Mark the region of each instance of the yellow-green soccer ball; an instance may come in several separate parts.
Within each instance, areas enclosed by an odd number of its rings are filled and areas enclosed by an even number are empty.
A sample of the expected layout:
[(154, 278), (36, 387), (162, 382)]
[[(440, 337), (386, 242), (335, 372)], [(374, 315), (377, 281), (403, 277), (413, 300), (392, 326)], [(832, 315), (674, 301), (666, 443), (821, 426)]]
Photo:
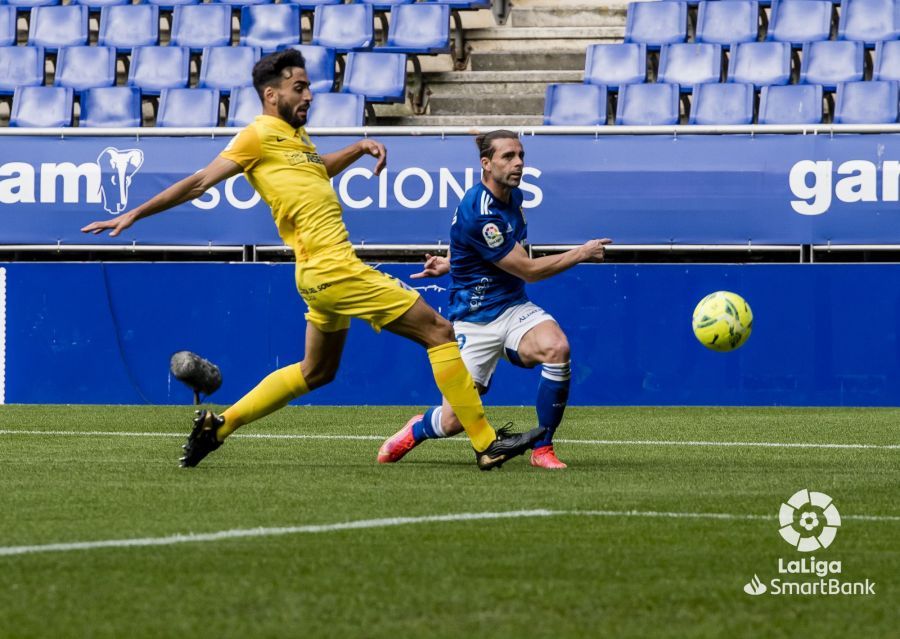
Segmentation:
[(714, 351), (725, 352), (733, 350), (741, 346), (749, 337), (752, 329), (753, 315), (749, 306), (742, 297), (732, 292), (724, 291), (717, 291), (706, 296), (699, 302), (693, 312), (692, 325), (694, 334), (700, 343)]

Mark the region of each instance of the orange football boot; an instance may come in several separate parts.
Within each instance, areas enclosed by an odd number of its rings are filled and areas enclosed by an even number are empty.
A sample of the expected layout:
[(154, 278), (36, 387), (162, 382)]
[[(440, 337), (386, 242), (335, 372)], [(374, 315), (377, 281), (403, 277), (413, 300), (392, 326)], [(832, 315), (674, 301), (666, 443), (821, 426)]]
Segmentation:
[(531, 458), (531, 465), (537, 467), (548, 469), (563, 469), (568, 468), (566, 464), (558, 459), (555, 453), (552, 445), (536, 448), (532, 451)]
[(419, 443), (415, 441), (413, 434), (413, 424), (422, 419), (424, 415), (420, 414), (413, 417), (396, 433), (385, 441), (379, 450), (377, 459), (379, 463), (394, 463), (399, 461)]

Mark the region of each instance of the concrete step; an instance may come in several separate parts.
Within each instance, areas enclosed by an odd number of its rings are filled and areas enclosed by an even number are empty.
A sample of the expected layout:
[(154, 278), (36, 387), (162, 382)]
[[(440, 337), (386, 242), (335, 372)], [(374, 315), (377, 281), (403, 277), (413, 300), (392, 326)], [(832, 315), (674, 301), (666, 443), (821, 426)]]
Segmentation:
[(543, 115), (499, 115), (467, 114), (465, 115), (430, 115), (406, 117), (379, 117), (377, 124), (381, 126), (466, 126), (476, 130), (480, 127), (488, 127), (493, 128), (500, 127), (513, 128), (543, 125)]
[(511, 12), (508, 24), (515, 28), (542, 27), (576, 27), (599, 26), (624, 26), (627, 9), (627, 2), (607, 2), (600, 4), (591, 4), (582, 0), (578, 2), (550, 4), (546, 2), (542, 5), (521, 7), (518, 1)]
[(436, 115), (461, 115), (473, 113), (495, 115), (533, 115), (542, 114), (544, 110), (544, 91), (514, 94), (432, 95), (429, 99), (428, 103), (429, 113)]
[[(522, 88), (531, 85), (545, 85), (549, 83), (572, 82), (581, 82), (583, 78), (583, 72), (579, 70), (528, 70), (524, 71), (469, 71), (428, 74), (425, 79), (426, 85), (434, 92), (440, 91), (446, 92), (475, 90), (485, 92), (501, 92), (505, 91), (524, 92)], [(502, 86), (503, 90), (492, 88)]]
[(537, 50), (533, 49), (525, 51), (472, 51), (470, 58), (470, 64), (472, 71), (508, 71), (531, 70), (583, 70), (585, 62), (585, 49), (570, 51), (546, 50)]
[(624, 36), (624, 23), (607, 26), (549, 27), (551, 28), (539, 27), (518, 28), (498, 27), (465, 31), (466, 41), (489, 40), (525, 40), (532, 42), (539, 40), (601, 40)]

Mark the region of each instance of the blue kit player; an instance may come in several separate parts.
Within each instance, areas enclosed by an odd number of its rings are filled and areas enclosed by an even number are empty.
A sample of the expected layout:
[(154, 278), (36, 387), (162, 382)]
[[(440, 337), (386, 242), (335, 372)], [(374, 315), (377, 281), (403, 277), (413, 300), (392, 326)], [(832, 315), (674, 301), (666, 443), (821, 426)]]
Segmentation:
[[(412, 278), (435, 277), (451, 273), (449, 313), (465, 364), (481, 394), (486, 393), (501, 356), (514, 365), (527, 368), (542, 367), (536, 403), (539, 425), (547, 429), (544, 437), (535, 444), (531, 459), (532, 466), (552, 469), (566, 468), (553, 450), (553, 435), (562, 418), (568, 400), (571, 372), (569, 345), (565, 334), (552, 316), (530, 301), (524, 284), (549, 278), (579, 263), (602, 261), (609, 239), (595, 239), (564, 253), (531, 259), (523, 246), (528, 230), (522, 207), (523, 195), (519, 188), (524, 168), (524, 148), (514, 132), (499, 130), (476, 137), (483, 174), (481, 182), (466, 192), (453, 217), (448, 258), (427, 255), (424, 270)], [(380, 463), (395, 463), (426, 439), (454, 436), (464, 429), (445, 398), (442, 404), (413, 417), (401, 430), (384, 442), (377, 456)]]

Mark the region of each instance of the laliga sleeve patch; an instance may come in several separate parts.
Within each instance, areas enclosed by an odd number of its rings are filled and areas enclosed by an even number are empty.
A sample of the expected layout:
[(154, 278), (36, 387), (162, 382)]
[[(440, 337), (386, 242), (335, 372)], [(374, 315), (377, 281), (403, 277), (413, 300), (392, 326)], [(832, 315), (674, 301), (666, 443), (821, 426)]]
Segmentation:
[(486, 223), (481, 230), (486, 243), (491, 248), (496, 248), (500, 246), (504, 243), (504, 237), (497, 225), (493, 223)]

